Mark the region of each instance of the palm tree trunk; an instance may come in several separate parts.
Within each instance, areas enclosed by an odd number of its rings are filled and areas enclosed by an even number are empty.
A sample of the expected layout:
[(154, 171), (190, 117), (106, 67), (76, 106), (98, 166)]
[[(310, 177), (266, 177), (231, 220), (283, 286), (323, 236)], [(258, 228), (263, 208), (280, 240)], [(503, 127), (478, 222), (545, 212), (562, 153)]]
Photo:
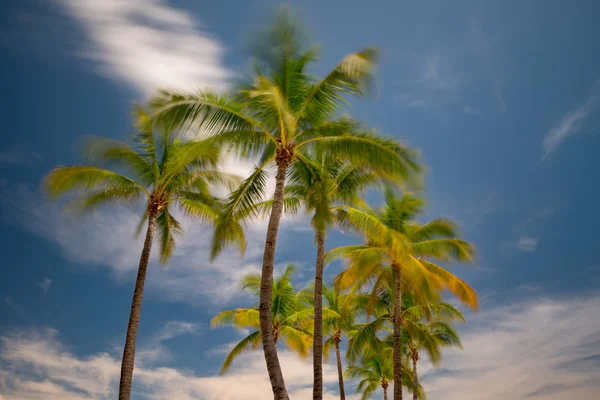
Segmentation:
[(340, 350), (339, 345), (339, 341), (336, 340), (335, 343), (336, 352), (337, 366), (339, 383), (340, 399), (341, 400), (345, 400), (345, 393), (343, 377), (343, 371)]
[(275, 254), (276, 242), (283, 208), (284, 190), (286, 175), (286, 171), (289, 164), (287, 160), (278, 161), (278, 170), (277, 170), (275, 191), (273, 199), (273, 203), (267, 230), (262, 269), (259, 312), (260, 320), (260, 330), (262, 338), (263, 349), (272, 388), (274, 396), (274, 400), (289, 400), (289, 399), (277, 353), (273, 332), (272, 317), (272, 301), (274, 258)]
[(401, 308), (402, 307), (400, 265), (393, 264), (394, 272), (394, 282), (395, 288), (394, 307), (393, 311), (394, 315), (393, 346), (394, 382), (394, 400), (402, 400), (402, 354), (401, 331), (402, 325)]
[(119, 400), (129, 400), (131, 395), (131, 391), (136, 345), (136, 341), (139, 325), (142, 301), (146, 274), (154, 236), (156, 229), (156, 211), (150, 211), (148, 218), (148, 223), (147, 232), (139, 264), (138, 271), (133, 297), (129, 319), (121, 367), (121, 371), (119, 391)]
[(314, 375), (313, 394), (313, 400), (321, 400), (323, 395), (322, 358), (323, 360), (322, 351), (323, 342), (322, 331), (322, 290), (323, 278), (324, 258), (325, 236), (325, 232), (319, 229), (316, 234), (317, 250), (316, 267), (314, 287), (314, 322), (313, 345), (313, 371)]
[(417, 364), (417, 358), (413, 356), (413, 400), (418, 400), (418, 383)]
[(387, 400), (388, 396), (387, 398), (387, 387), (383, 387), (384, 400)]

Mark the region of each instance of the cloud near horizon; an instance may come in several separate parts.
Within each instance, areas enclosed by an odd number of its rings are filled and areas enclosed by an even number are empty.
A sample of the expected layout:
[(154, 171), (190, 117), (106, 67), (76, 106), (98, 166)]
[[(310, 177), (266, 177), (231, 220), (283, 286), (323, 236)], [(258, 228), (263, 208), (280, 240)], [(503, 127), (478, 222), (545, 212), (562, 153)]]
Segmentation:
[[(600, 390), (600, 326), (596, 323), (600, 317), (600, 292), (586, 296), (564, 298), (527, 300), (488, 310), (483, 314), (472, 317), (462, 335), (464, 350), (445, 350), (441, 368), (433, 369), (426, 361), (422, 362), (422, 382), (430, 399), (495, 400), (530, 398), (534, 400), (559, 400), (567, 398), (594, 400)], [(33, 331), (5, 335), (0, 340), (0, 392), (9, 400), (58, 399), (107, 399), (114, 396), (118, 382), (119, 359), (107, 352), (85, 355), (67, 351), (56, 330)], [(181, 400), (200, 398), (207, 400), (260, 399), (270, 397), (270, 388), (262, 351), (243, 354), (234, 364), (231, 372), (223, 376), (197, 376), (192, 371), (162, 366), (163, 359), (148, 359), (135, 370), (134, 391), (140, 398), (151, 399), (175, 398)], [(280, 357), (287, 385), (293, 399), (311, 399), (312, 370), (310, 360), (301, 360), (287, 350), (279, 350)], [(164, 340), (179, 334), (191, 333), (197, 325), (180, 321), (164, 326), (154, 337)], [(338, 377), (334, 365), (327, 363), (324, 369), (324, 381), (328, 389), (323, 399), (334, 400), (338, 396), (333, 392)], [(347, 392), (353, 393), (354, 385), (347, 381)]]

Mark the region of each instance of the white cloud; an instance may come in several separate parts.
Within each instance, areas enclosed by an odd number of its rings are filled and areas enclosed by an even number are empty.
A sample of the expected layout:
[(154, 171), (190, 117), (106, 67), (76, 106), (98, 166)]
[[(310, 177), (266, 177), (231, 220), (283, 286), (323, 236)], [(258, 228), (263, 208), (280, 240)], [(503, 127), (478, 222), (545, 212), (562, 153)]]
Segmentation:
[(42, 290), (44, 296), (46, 296), (48, 292), (50, 286), (52, 282), (52, 280), (48, 278), (46, 278), (41, 281), (37, 282), (37, 284)]
[(170, 6), (162, 0), (137, 0), (133, 1), (121, 0), (59, 0), (64, 6), (69, 15), (81, 23), (88, 41), (84, 47), (83, 56), (99, 64), (101, 72), (131, 85), (137, 90), (146, 95), (152, 93), (157, 87), (192, 88), (211, 86), (220, 90), (226, 86), (226, 82), (232, 75), (222, 64), (224, 49), (221, 43), (200, 27), (189, 12)]
[[(79, 356), (66, 350), (60, 342), (56, 331), (48, 330), (37, 333), (21, 333), (1, 338), (0, 360), (5, 364), (0, 373), (0, 390), (7, 399), (16, 400), (43, 399), (106, 399), (115, 397), (119, 373), (119, 360), (104, 352), (89, 356)], [(134, 394), (140, 398), (153, 399), (174, 399), (183, 400), (200, 398), (206, 400), (260, 399), (270, 397), (271, 390), (262, 351), (242, 355), (229, 374), (222, 376), (199, 377), (188, 371), (166, 367), (137, 367), (134, 373)], [(286, 350), (279, 353), (287, 384), (293, 399), (312, 399), (312, 363), (300, 359)], [(337, 383), (337, 373), (333, 365), (326, 364), (324, 370), (324, 383), (331, 384)], [(338, 397), (327, 390), (323, 399), (333, 400)]]
[(460, 78), (455, 74), (453, 72), (448, 58), (443, 56), (438, 50), (427, 55), (423, 66), (421, 72), (420, 82), (427, 88), (438, 91), (453, 90), (459, 87), (461, 83)]
[[(133, 279), (138, 265), (143, 239), (134, 234), (141, 217), (139, 207), (119, 205), (98, 210), (88, 215), (76, 217), (45, 201), (39, 193), (26, 185), (9, 186), (0, 184), (0, 198), (5, 220), (22, 226), (28, 230), (56, 244), (68, 260), (82, 268), (99, 267), (107, 268), (119, 282)], [(228, 249), (214, 262), (209, 261), (212, 228), (195, 224), (187, 218), (180, 217), (185, 234), (179, 241), (173, 258), (167, 266), (158, 265), (157, 245), (153, 247), (147, 281), (147, 294), (151, 296), (157, 292), (165, 300), (187, 302), (196, 304), (201, 300), (203, 304), (219, 305), (246, 295), (240, 291), (239, 283), (242, 276), (259, 271), (266, 230), (266, 221), (258, 221), (247, 228), (247, 250), (243, 259), (236, 250)], [(286, 233), (286, 227), (293, 226), (295, 230), (301, 224), (308, 223), (301, 217), (284, 217), (278, 241), (278, 249), (286, 248), (290, 239)]]
[(559, 123), (547, 132), (542, 142), (543, 157), (544, 159), (550, 156), (567, 137), (575, 134), (580, 130), (586, 117), (598, 107), (598, 96), (591, 96), (582, 106), (566, 114)]
[(588, 297), (553, 299), (541, 299), (485, 311), (471, 319), (466, 332), (461, 335), (464, 350), (446, 350), (440, 371), (424, 365), (422, 381), (431, 399), (464, 400), (537, 399), (551, 400), (574, 399), (589, 400), (600, 398), (600, 324), (600, 293)]
[[(600, 317), (600, 293), (576, 298), (538, 299), (487, 310), (473, 317), (462, 334), (463, 350), (445, 350), (441, 369), (434, 369), (423, 360), (421, 368), (423, 384), (430, 399), (493, 400), (530, 398), (534, 400), (595, 399), (600, 393), (600, 326), (596, 323)], [(0, 391), (6, 399), (114, 399), (118, 382), (119, 360), (108, 353), (80, 355), (67, 351), (54, 330), (20, 332), (0, 338)], [(262, 351), (241, 355), (228, 374), (221, 376), (198, 376), (189, 371), (152, 364), (139, 364), (135, 371), (134, 392), (139, 398), (156, 399), (185, 399), (225, 400), (245, 398), (252, 399), (269, 398), (271, 392)], [(279, 354), (287, 385), (292, 397), (299, 400), (311, 398), (312, 369), (309, 360), (303, 360), (283, 349)], [(324, 369), (325, 387), (334, 388), (337, 381), (335, 366), (327, 362)], [(330, 389), (323, 398), (329, 400), (337, 398)], [(353, 392), (354, 385), (348, 381), (346, 388), (349, 393)], [(188, 324), (179, 322), (169, 325), (182, 327)], [(171, 330), (168, 325), (156, 335)]]
[(518, 250), (526, 252), (532, 252), (536, 250), (538, 244), (538, 240), (535, 238), (531, 237), (521, 236), (517, 242), (517, 246)]

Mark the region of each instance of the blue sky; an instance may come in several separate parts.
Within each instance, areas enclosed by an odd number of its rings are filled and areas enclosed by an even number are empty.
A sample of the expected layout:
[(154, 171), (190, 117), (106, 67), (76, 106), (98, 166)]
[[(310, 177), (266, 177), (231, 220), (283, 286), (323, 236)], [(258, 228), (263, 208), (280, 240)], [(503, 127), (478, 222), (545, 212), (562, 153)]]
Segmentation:
[[(382, 51), (375, 94), (361, 101), (352, 101), (352, 114), (384, 133), (395, 136), (420, 149), (429, 171), (427, 182), (428, 216), (448, 216), (459, 222), (465, 237), (477, 244), (477, 266), (456, 267), (456, 271), (478, 290), (483, 308), (462, 327), (464, 350), (447, 352), (440, 370), (423, 363), (423, 383), (431, 399), (591, 399), (600, 396), (600, 248), (596, 244), (599, 168), (594, 167), (595, 150), (600, 144), (600, 48), (599, 3), (583, 1), (364, 2), (360, 1), (291, 2), (322, 49), (316, 72), (324, 73), (346, 54), (372, 44)], [(45, 200), (38, 191), (41, 178), (51, 167), (78, 162), (77, 142), (84, 133), (122, 138), (130, 132), (129, 109), (159, 86), (226, 88), (246, 64), (246, 35), (277, 3), (266, 1), (249, 2), (41, 0), (3, 2), (0, 9), (2, 60), (0, 111), (4, 122), (0, 155), (0, 240), (3, 256), (0, 283), (0, 399), (102, 399), (114, 397), (122, 345), (141, 242), (133, 236), (140, 209), (122, 206), (75, 219)], [(229, 252), (212, 265), (207, 261), (209, 230), (186, 223), (186, 236), (170, 265), (161, 268), (153, 257), (143, 308), (134, 389), (136, 399), (239, 399), (270, 398), (261, 352), (245, 355), (225, 377), (217, 374), (226, 350), (244, 334), (228, 328), (211, 331), (208, 320), (222, 309), (252, 304), (237, 286), (241, 275), (258, 270), (265, 224), (253, 226), (245, 259)], [(288, 261), (299, 264), (298, 286), (311, 280), (314, 253), (311, 234), (304, 217), (284, 220), (277, 260), (280, 270)], [(311, 365), (282, 350), (285, 377), (295, 399), (310, 399)], [(336, 374), (330, 364), (324, 369), (328, 400), (336, 398)], [(243, 174), (251, 165), (230, 158), (227, 169)], [(349, 239), (332, 233), (330, 247)], [(330, 278), (342, 267), (336, 263), (327, 269)]]

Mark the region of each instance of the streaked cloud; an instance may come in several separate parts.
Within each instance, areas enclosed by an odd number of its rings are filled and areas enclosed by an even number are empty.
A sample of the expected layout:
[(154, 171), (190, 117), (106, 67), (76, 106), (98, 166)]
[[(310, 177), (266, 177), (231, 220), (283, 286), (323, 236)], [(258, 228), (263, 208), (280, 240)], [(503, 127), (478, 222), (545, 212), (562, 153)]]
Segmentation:
[[(118, 282), (134, 280), (144, 239), (135, 236), (135, 231), (142, 215), (140, 207), (115, 204), (111, 207), (99, 209), (90, 214), (77, 217), (64, 210), (61, 206), (48, 203), (38, 191), (27, 185), (5, 185), (0, 187), (0, 197), (4, 221), (19, 225), (57, 245), (64, 257), (80, 268), (107, 268)], [(214, 306), (228, 302), (245, 295), (240, 289), (239, 282), (244, 275), (260, 271), (261, 259), (266, 229), (266, 221), (258, 221), (247, 228), (247, 250), (244, 258), (234, 249), (226, 250), (214, 263), (209, 260), (212, 229), (193, 222), (181, 215), (181, 220), (185, 233), (178, 244), (174, 257), (167, 266), (159, 266), (158, 246), (154, 246), (147, 278), (147, 294), (151, 296), (156, 293), (166, 300), (191, 303), (206, 302)], [(284, 250), (290, 242), (288, 227), (296, 230), (295, 235), (301, 234), (296, 231), (300, 225), (309, 223), (302, 217), (287, 217), (283, 218), (278, 247)]]
[[(600, 326), (596, 323), (600, 317), (600, 293), (587, 296), (549, 299), (538, 298), (491, 309), (472, 317), (462, 333), (463, 350), (446, 350), (441, 368), (435, 369), (424, 360), (422, 364), (422, 381), (431, 399), (492, 400), (530, 398), (534, 400), (561, 400), (566, 398), (595, 399), (600, 393)], [(7, 399), (102, 399), (114, 397), (118, 383), (119, 360), (108, 352), (79, 355), (67, 350), (55, 330), (17, 332), (0, 338), (0, 390)], [(135, 372), (134, 390), (141, 399), (187, 399), (200, 398), (208, 400), (252, 399), (269, 398), (270, 388), (262, 351), (241, 355), (229, 373), (223, 376), (197, 376), (188, 371), (162, 366), (158, 362), (142, 364)], [(280, 358), (287, 385), (294, 399), (311, 399), (312, 370), (310, 361), (302, 360), (288, 351), (280, 350)], [(338, 379), (334, 364), (325, 363), (324, 380), (327, 389), (324, 399), (331, 400), (338, 398), (333, 390)], [(186, 323), (172, 323), (173, 332), (187, 333)], [(348, 381), (347, 391), (352, 394), (354, 385)], [(161, 337), (162, 330), (153, 336)]]
[(434, 369), (424, 365), (422, 382), (427, 390), (428, 398), (454, 400), (479, 400), (522, 399), (529, 398), (534, 400), (595, 399), (600, 397), (600, 326), (597, 322), (600, 318), (600, 293), (587, 296), (549, 299), (539, 298), (498, 308), (486, 310), (479, 315), (472, 317), (461, 336), (464, 350), (446, 350), (440, 369)]
[(42, 161), (42, 157), (39, 153), (33, 152), (9, 151), (11, 152), (0, 152), (0, 164), (19, 165), (32, 165)]
[[(0, 372), (0, 391), (8, 400), (56, 399), (101, 399), (114, 398), (117, 391), (120, 361), (107, 353), (80, 356), (66, 349), (59, 339), (58, 331), (53, 330), (20, 333), (1, 337), (0, 357), (2, 368)], [(188, 400), (201, 398), (207, 400), (262, 399), (272, 395), (262, 351), (242, 355), (229, 374), (222, 376), (198, 376), (184, 370), (161, 366), (138, 366), (134, 373), (134, 391), (139, 398), (150, 399), (169, 399)], [(308, 400), (312, 397), (312, 363), (299, 359), (290, 352), (284, 350), (279, 352), (282, 366), (292, 398)], [(337, 374), (334, 365), (324, 364), (324, 381), (326, 385), (336, 384)], [(334, 400), (339, 397), (326, 389), (324, 400)]]
[(31, 320), (28, 313), (23, 307), (16, 303), (12, 297), (13, 296), (8, 296), (4, 298), (4, 301), (5, 305), (12, 309), (19, 317), (25, 321), (29, 322)]
[(546, 133), (542, 142), (543, 159), (548, 158), (568, 137), (577, 133), (583, 125), (585, 119), (599, 107), (599, 97), (595, 95), (591, 95), (584, 104), (568, 113), (562, 118), (558, 124), (553, 127)]
[(146, 96), (159, 87), (192, 88), (209, 86), (219, 89), (224, 88), (232, 73), (223, 66), (224, 46), (197, 22), (190, 12), (172, 6), (161, 0), (138, 0), (134, 1), (112, 0), (58, 0), (63, 4), (68, 15), (76, 19), (84, 29), (86, 40), (82, 45), (81, 55), (95, 63), (94, 69), (126, 83)]
[(536, 250), (538, 243), (538, 239), (532, 237), (522, 236), (521, 236), (517, 242), (517, 246), (518, 250), (525, 252), (532, 252)]

